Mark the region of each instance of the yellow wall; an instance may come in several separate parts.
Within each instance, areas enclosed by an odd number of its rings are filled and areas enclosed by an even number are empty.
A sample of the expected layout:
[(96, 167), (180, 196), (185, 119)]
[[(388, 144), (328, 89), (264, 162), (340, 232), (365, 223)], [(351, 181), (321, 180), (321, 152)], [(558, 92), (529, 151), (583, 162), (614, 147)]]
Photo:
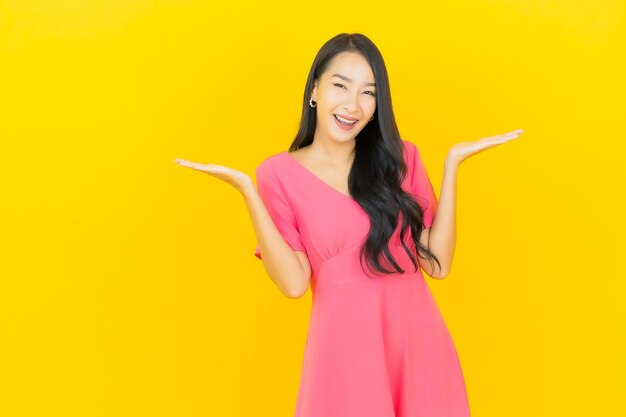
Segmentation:
[(297, 129), (305, 78), (318, 47), (338, 32), (363, 32), (381, 48), (390, 74), (394, 107), (402, 137), (418, 144), (438, 195), (446, 152), (454, 143), (524, 128), (521, 138), (475, 156), (461, 164), (458, 185), (458, 241), (452, 274), (442, 281), (428, 280), (458, 348), (474, 416), (557, 416), (621, 415), (625, 413), (624, 193), (626, 22), (624, 1), (492, 0), (399, 3), (371, 1), (347, 3), (321, 1), (275, 5), (162, 0), (50, 1), (0, 0), (0, 250), (0, 416), (290, 416), (294, 410), (311, 298), (284, 298), (253, 255), (256, 239), (241, 195), (222, 181), (174, 164), (175, 157), (225, 165), (251, 173), (266, 156), (287, 149)]

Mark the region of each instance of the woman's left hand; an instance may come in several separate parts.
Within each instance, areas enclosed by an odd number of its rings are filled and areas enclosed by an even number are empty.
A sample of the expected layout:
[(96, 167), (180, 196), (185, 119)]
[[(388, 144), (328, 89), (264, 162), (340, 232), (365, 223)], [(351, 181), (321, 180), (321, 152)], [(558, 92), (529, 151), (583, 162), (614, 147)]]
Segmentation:
[(490, 137), (486, 137), (475, 141), (462, 142), (454, 145), (450, 150), (447, 157), (449, 161), (459, 164), (469, 157), (488, 149), (517, 138), (524, 132), (523, 129), (519, 129), (503, 134)]

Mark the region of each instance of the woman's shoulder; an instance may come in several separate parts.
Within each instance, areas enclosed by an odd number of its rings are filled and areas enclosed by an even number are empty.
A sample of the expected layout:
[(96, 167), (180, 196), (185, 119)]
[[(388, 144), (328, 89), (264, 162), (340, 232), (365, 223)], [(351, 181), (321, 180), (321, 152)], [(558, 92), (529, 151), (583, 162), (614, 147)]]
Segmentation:
[(279, 164), (280, 164), (281, 157), (284, 152), (282, 150), (281, 152), (273, 154), (270, 155), (263, 158), (259, 164), (258, 164), (256, 169), (270, 168), (274, 167)]
[(417, 147), (413, 142), (403, 139), (401, 139), (403, 145), (404, 151), (405, 160), (410, 167), (417, 156), (415, 155), (419, 155), (419, 151)]
[(255, 169), (255, 173), (258, 180), (259, 177), (270, 177), (276, 181), (280, 178), (281, 175), (285, 153), (286, 152), (282, 151), (281, 152), (269, 155), (262, 159)]
[(401, 140), (401, 141), (405, 150), (408, 152), (414, 152), (417, 150), (417, 146), (412, 142), (408, 140), (402, 139)]

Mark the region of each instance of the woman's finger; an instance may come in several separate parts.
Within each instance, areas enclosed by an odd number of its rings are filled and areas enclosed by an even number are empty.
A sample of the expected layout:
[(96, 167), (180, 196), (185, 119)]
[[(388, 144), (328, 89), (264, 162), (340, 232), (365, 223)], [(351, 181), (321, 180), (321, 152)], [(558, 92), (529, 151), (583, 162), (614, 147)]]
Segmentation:
[(225, 172), (224, 167), (219, 165), (211, 164), (203, 164), (185, 160), (178, 158), (174, 161), (182, 166), (189, 167), (200, 171), (212, 173), (221, 173)]
[(455, 145), (451, 149), (450, 154), (455, 161), (461, 162), (469, 157), (488, 149), (518, 138), (524, 131), (523, 129), (518, 129), (499, 135), (485, 137), (473, 142), (462, 142)]
[(204, 164), (186, 160), (181, 158), (176, 158), (175, 162), (182, 166), (188, 167), (201, 172), (206, 173), (227, 183), (233, 186), (240, 191), (247, 189), (250, 185), (254, 186), (250, 177), (246, 174), (240, 171), (222, 165), (214, 164)]
[(478, 141), (481, 145), (488, 145), (486, 146), (496, 145), (510, 141), (519, 137), (524, 130), (518, 129), (518, 130), (503, 134), (490, 137), (483, 138)]

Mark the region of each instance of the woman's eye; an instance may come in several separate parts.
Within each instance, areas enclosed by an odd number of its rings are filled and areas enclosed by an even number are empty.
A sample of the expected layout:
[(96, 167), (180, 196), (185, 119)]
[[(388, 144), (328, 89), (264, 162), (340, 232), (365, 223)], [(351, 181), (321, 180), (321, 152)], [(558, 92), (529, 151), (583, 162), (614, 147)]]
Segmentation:
[[(339, 83), (334, 83), (333, 85), (341, 88), (346, 87), (343, 84)], [(377, 94), (373, 93), (375, 92), (369, 91), (364, 92), (367, 93), (370, 95), (374, 96)]]

